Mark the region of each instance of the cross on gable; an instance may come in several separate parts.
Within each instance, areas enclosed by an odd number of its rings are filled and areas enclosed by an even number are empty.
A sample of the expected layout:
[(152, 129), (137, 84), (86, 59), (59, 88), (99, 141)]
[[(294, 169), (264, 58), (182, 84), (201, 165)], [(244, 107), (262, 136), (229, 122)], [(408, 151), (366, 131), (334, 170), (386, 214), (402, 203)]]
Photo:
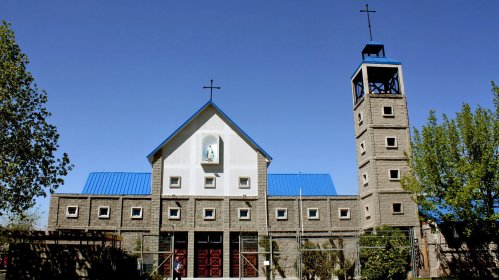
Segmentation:
[(210, 100), (211, 102), (212, 98), (213, 89), (220, 89), (220, 87), (214, 87), (213, 84), (213, 80), (209, 80), (211, 81), (211, 85), (209, 86), (204, 86), (203, 89), (208, 89), (209, 87), (210, 91)]
[(377, 11), (373, 10), (369, 10), (368, 5), (367, 3), (366, 5), (366, 9), (364, 10), (360, 10), (360, 12), (365, 12), (367, 14), (368, 20), (369, 33), (370, 37), (370, 41), (372, 41), (371, 23), (370, 20), (370, 13), (374, 13)]

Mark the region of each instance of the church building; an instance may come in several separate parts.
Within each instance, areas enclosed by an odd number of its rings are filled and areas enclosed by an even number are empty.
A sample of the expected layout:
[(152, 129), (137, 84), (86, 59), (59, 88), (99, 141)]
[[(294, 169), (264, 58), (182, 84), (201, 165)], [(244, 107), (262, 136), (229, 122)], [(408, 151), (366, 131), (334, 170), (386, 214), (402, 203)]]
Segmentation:
[[(363, 50), (361, 62), (351, 78), (358, 178), (358, 195), (337, 195), (330, 174), (267, 174), (273, 158), (211, 100), (205, 104), (146, 156), (152, 168), (150, 173), (117, 172), (95, 172), (90, 174), (81, 193), (51, 195), (48, 230), (76, 230), (110, 232), (123, 236), (122, 247), (131, 252), (141, 252), (141, 258), (155, 270), (168, 260), (161, 257), (172, 249), (184, 264), (183, 275), (190, 278), (223, 278), (238, 277), (242, 268), (246, 277), (264, 277), (263, 268), (269, 264), (264, 254), (249, 255), (244, 266), (240, 266), (241, 236), (260, 245), (259, 241), (270, 236), (284, 249), (294, 247), (300, 235), (326, 240), (332, 236), (356, 237), (361, 232), (374, 230), (377, 226), (386, 225), (413, 230), (418, 235), (419, 224), (416, 204), (411, 199), (411, 194), (401, 188), (400, 179), (409, 170), (403, 153), (410, 148), (408, 115), (401, 63), (385, 56), (384, 45), (370, 41)], [(290, 258), (284, 272), (292, 279), (296, 274), (296, 259)], [(355, 251), (354, 242), (345, 245)]]

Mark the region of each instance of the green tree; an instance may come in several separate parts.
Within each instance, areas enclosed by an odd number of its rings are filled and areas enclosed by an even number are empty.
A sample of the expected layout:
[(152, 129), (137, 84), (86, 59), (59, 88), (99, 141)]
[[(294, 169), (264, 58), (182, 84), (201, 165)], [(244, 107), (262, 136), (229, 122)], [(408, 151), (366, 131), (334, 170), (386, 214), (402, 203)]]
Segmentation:
[(37, 229), (38, 222), (40, 221), (40, 213), (39, 209), (33, 209), (26, 212), (21, 215), (10, 213), (10, 212), (0, 218), (0, 252), (4, 252), (8, 250), (9, 244), (15, 240), (7, 233), (12, 232), (29, 232), (33, 231)]
[(331, 241), (322, 245), (306, 240), (302, 246), (303, 251), (302, 256), (302, 272), (303, 276), (307, 279), (315, 279), (316, 276), (322, 279), (331, 279), (337, 262), (337, 253), (329, 249), (335, 248), (334, 242)]
[(438, 123), (435, 112), (431, 110), (427, 125), (422, 127), (421, 131), (414, 129), (411, 154), (407, 156), (411, 171), (402, 180), (403, 188), (414, 193), (416, 201), (419, 205), (422, 217), (441, 224), (451, 223), (459, 226), (466, 237), (480, 236), (480, 240), (486, 241), (488, 237), (496, 236), (498, 215), (495, 210), (499, 205), (499, 89), (492, 81), (492, 91), (494, 95), (495, 112), (479, 106), (473, 111), (468, 103), (463, 104), (461, 111), (457, 113), (455, 119), (450, 119), (444, 114), (442, 123)]
[(410, 256), (409, 239), (401, 230), (385, 226), (376, 228), (375, 233), (365, 233), (360, 236), (360, 256), (362, 276), (369, 280), (386, 279), (406, 279), (409, 270)]
[[(267, 280), (271, 280), (271, 271), (272, 273), (272, 279), (275, 279), (276, 275), (276, 272), (278, 272), (282, 278), (286, 278), (285, 272), (283, 268), (281, 267), (280, 263), (281, 257), (279, 252), (280, 250), (279, 244), (274, 240), (272, 240), (272, 246), (269, 239), (265, 237), (261, 237), (259, 241), (259, 246), (266, 252), (271, 252), (271, 245), (272, 247), (272, 267), (266, 266), (262, 267), (263, 272)], [(264, 254), (266, 260), (270, 260), (271, 254), (269, 253)]]
[(47, 120), (51, 115), (44, 106), (47, 101), (47, 93), (43, 90), (39, 90), (32, 75), (27, 69), (28, 59), (16, 43), (14, 33), (9, 24), (3, 21), (0, 27), (0, 191), (1, 195), (0, 204), (0, 215), (4, 214), (7, 209), (13, 213), (21, 214), (34, 205), (36, 196), (47, 196), (46, 190), (52, 192), (64, 183), (63, 178), (72, 168), (68, 157), (65, 153), (60, 157), (56, 156), (59, 135), (55, 126), (48, 123)]

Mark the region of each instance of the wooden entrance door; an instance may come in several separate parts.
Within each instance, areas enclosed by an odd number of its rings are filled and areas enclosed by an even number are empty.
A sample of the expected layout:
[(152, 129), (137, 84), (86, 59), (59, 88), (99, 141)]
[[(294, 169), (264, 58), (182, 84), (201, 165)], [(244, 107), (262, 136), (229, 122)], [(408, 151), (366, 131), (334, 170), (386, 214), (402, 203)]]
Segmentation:
[(196, 233), (196, 246), (195, 267), (196, 277), (222, 277), (223, 273), (223, 233)]
[[(172, 263), (176, 256), (178, 256), (183, 267), (181, 274), (182, 277), (186, 277), (188, 268), (187, 265), (187, 258), (188, 260), (187, 251), (188, 246), (187, 239), (187, 232), (175, 232), (175, 245), (174, 256), (164, 255), (164, 259), (169, 259), (163, 265), (163, 271), (164, 275), (171, 275), (171, 271)], [(172, 249), (167, 249), (169, 245), (166, 245), (167, 248), (164, 248), (164, 250), (170, 250)]]
[[(254, 235), (255, 240), (254, 244), (249, 244), (249, 247), (247, 239), (246, 241), (241, 259), (243, 265), (242, 268), (242, 277), (258, 277), (258, 253), (252, 254), (247, 252), (258, 251), (257, 242), (257, 235), (252, 233), (245, 233), (245, 236), (249, 236)], [(240, 239), (239, 235), (242, 233), (231, 233), (231, 242), (230, 246), (231, 257), (230, 264), (231, 266), (230, 277), (239, 277), (240, 269), (240, 264), (239, 243)]]

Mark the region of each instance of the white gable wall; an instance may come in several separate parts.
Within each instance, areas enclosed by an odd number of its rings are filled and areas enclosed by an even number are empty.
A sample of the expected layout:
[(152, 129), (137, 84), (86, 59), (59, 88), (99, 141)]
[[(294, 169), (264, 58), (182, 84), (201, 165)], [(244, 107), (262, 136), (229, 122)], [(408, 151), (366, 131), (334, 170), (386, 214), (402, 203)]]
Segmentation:
[[(163, 187), (162, 194), (167, 195), (218, 196), (258, 196), (257, 151), (251, 146), (218, 115), (213, 107), (208, 107), (167, 144), (165, 145), (163, 157), (164, 161)], [(219, 164), (201, 164), (203, 151), (202, 146), (203, 137), (207, 135), (218, 135), (220, 139), (219, 152)], [(204, 181), (206, 176), (214, 176), (216, 180), (216, 189), (205, 188)], [(181, 176), (181, 188), (175, 188), (170, 187), (170, 176)], [(250, 189), (239, 188), (239, 177), (250, 177)]]

